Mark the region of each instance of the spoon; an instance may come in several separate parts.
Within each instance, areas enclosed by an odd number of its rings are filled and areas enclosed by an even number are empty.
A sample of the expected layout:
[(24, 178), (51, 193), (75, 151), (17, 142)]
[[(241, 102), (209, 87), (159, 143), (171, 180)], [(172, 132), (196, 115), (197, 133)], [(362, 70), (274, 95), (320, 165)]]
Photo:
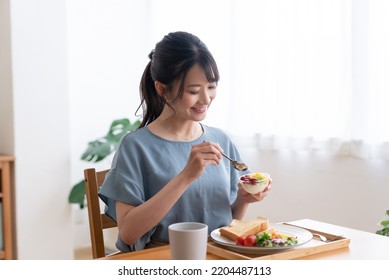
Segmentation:
[[(248, 167), (245, 163), (237, 161), (232, 159), (222, 152), (222, 155), (228, 159), (231, 163), (234, 168), (240, 171), (245, 171), (249, 168)], [(202, 142), (206, 142), (208, 141), (204, 141)]]
[(244, 171), (248, 169), (248, 167), (245, 163), (234, 160), (227, 156), (226, 154), (222, 153), (222, 155), (228, 159), (231, 163), (234, 168), (240, 171)]

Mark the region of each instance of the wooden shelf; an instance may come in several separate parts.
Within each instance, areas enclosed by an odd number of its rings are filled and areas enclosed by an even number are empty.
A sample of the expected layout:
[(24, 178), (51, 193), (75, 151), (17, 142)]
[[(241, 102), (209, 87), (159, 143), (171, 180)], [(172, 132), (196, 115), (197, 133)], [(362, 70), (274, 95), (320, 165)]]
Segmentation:
[(4, 155), (0, 155), (0, 200), (2, 209), (1, 210), (2, 215), (1, 219), (2, 225), (2, 248), (0, 248), (0, 260), (3, 259), (9, 260), (14, 258), (13, 241), (13, 226), (14, 226), (13, 222), (12, 191), (13, 184), (12, 183), (13, 176), (12, 176), (14, 160), (14, 156)]

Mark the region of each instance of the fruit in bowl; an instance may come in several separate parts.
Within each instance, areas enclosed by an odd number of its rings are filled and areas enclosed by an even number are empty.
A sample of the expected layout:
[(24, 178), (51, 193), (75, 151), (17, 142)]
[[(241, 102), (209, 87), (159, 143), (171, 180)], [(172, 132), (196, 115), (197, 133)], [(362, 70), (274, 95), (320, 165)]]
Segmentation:
[(266, 173), (262, 173), (256, 172), (257, 173), (252, 173), (246, 174), (241, 176), (239, 182), (242, 186), (245, 191), (252, 194), (256, 194), (260, 192), (263, 192), (268, 185), (270, 179), (270, 175)]

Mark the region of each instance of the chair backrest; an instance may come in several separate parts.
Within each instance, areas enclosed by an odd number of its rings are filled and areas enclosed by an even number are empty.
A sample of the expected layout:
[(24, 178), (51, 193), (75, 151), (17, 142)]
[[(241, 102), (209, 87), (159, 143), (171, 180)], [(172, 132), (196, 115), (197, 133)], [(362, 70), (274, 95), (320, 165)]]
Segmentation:
[(110, 170), (96, 171), (95, 168), (84, 169), (85, 189), (86, 193), (89, 222), (90, 232), (92, 251), (92, 255), (94, 259), (106, 256), (104, 240), (104, 229), (110, 228), (117, 227), (117, 223), (105, 214), (101, 213), (100, 204), (100, 200), (98, 196), (98, 191), (104, 181), (106, 173)]

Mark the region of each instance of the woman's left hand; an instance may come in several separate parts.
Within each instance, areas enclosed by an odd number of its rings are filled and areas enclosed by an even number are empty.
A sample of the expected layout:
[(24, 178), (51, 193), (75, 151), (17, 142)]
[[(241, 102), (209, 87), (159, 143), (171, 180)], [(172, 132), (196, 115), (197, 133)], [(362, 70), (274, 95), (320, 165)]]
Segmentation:
[(240, 182), (239, 184), (238, 191), (238, 199), (239, 199), (243, 202), (247, 203), (251, 203), (258, 202), (264, 199), (268, 194), (271, 188), (271, 185), (272, 181), (270, 180), (268, 185), (264, 191), (256, 194), (252, 194), (245, 191), (242, 186)]

